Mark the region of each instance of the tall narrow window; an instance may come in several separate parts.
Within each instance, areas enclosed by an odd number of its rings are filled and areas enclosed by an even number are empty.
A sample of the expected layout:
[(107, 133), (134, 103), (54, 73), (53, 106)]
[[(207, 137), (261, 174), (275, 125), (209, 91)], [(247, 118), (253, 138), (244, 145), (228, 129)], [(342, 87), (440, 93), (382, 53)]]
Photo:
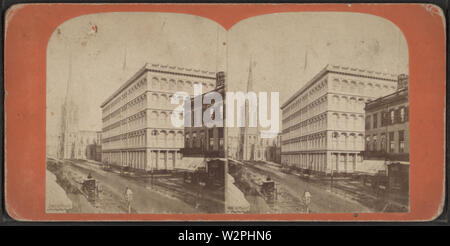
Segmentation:
[(399, 153), (404, 153), (405, 146), (404, 135), (404, 131), (402, 130), (403, 131), (399, 131)]
[(373, 116), (373, 129), (376, 129), (378, 126), (378, 113), (375, 113)]
[(400, 121), (401, 123), (405, 122), (405, 118), (406, 120), (405, 115), (405, 109), (403, 106), (400, 110)]
[(376, 151), (378, 150), (377, 141), (377, 135), (374, 135), (373, 138), (373, 150)]
[(386, 151), (386, 135), (385, 133), (381, 133), (380, 142), (381, 151)]
[(390, 124), (395, 124), (395, 110), (391, 110), (390, 113)]
[(389, 152), (392, 153), (395, 151), (395, 147), (394, 132), (389, 132)]
[(209, 143), (209, 150), (213, 150), (214, 146), (214, 128), (210, 128), (208, 131)]
[(371, 150), (370, 147), (370, 136), (366, 136), (366, 149), (367, 151)]
[(365, 129), (368, 130), (370, 129), (371, 117), (372, 116), (368, 115), (366, 117), (365, 125)]

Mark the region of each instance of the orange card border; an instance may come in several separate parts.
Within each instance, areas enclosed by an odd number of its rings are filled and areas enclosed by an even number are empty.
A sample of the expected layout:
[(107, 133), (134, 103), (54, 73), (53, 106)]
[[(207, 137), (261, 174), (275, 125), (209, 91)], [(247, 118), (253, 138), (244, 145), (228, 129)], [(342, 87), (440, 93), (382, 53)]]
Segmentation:
[[(445, 134), (446, 48), (445, 19), (442, 10), (435, 5), (413, 4), (224, 4), (25, 4), (12, 6), (6, 13), (4, 67), (5, 91), (5, 206), (9, 215), (16, 220), (25, 221), (424, 221), (431, 220), (439, 216), (443, 209), (445, 196)], [(378, 16), (387, 19), (401, 29), (408, 43), (410, 72), (410, 169), (410, 213), (361, 213), (356, 216), (352, 213), (326, 214), (169, 214), (45, 214), (46, 97), (46, 47), (52, 32), (65, 21), (78, 16), (96, 13), (113, 12), (165, 12), (190, 14), (205, 17), (217, 22), (228, 30), (239, 21), (254, 16), (273, 13), (305, 11), (331, 11), (364, 13)]]

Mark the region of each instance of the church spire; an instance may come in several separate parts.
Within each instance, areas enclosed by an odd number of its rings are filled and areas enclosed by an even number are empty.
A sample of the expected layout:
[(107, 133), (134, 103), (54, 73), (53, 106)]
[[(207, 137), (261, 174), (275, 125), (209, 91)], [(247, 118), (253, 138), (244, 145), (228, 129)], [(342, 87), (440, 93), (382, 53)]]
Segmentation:
[(252, 55), (250, 58), (249, 68), (249, 72), (247, 84), (247, 92), (252, 91), (253, 89), (253, 74), (252, 70), (253, 62)]

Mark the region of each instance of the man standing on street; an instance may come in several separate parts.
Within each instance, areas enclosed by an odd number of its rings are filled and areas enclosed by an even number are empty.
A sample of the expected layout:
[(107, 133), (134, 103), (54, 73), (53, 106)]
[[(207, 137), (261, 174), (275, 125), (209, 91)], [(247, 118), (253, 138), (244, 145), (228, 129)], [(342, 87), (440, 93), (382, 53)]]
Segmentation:
[(311, 199), (311, 195), (307, 189), (304, 193), (303, 197), (303, 201), (305, 206), (306, 213), (310, 213), (310, 207)]
[(128, 213), (131, 213), (131, 204), (133, 197), (133, 193), (129, 187), (127, 185), (125, 192), (125, 198), (127, 205)]

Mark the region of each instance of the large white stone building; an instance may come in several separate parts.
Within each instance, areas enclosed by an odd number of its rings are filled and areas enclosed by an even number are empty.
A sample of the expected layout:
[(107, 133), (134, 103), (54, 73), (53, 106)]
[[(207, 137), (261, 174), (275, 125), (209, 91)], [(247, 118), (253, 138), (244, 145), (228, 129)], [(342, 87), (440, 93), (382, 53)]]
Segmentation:
[(351, 173), (355, 170), (357, 165), (363, 161), (360, 152), (364, 150), (365, 122), (364, 110), (365, 102), (395, 92), (397, 85), (397, 75), (334, 65), (328, 65), (316, 75), (282, 105), (282, 137), (281, 152), (282, 164), (305, 170), (324, 174)]
[(171, 170), (177, 168), (181, 163), (180, 148), (184, 147), (184, 127), (175, 128), (171, 122), (171, 114), (176, 105), (170, 103), (172, 95), (178, 91), (184, 91), (193, 96), (193, 85), (201, 84), (204, 93), (215, 88), (216, 80), (215, 72), (204, 71), (156, 64), (146, 64), (117, 90), (101, 105), (103, 125), (102, 140), (102, 162), (113, 165), (133, 168), (131, 169), (148, 171), (153, 170)]

